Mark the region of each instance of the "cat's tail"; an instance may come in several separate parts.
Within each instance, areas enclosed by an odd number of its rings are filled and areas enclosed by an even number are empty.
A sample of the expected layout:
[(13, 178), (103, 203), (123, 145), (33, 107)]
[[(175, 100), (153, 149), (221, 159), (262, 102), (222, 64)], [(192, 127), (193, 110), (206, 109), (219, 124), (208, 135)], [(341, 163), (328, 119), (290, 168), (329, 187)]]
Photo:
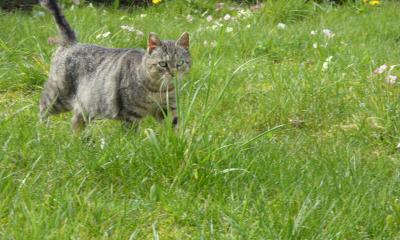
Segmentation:
[(60, 34), (62, 38), (63, 39), (60, 39), (59, 43), (63, 45), (71, 45), (77, 42), (77, 39), (75, 33), (71, 27), (70, 26), (57, 3), (56, 0), (40, 0), (41, 5), (49, 10), (53, 15), (58, 26)]

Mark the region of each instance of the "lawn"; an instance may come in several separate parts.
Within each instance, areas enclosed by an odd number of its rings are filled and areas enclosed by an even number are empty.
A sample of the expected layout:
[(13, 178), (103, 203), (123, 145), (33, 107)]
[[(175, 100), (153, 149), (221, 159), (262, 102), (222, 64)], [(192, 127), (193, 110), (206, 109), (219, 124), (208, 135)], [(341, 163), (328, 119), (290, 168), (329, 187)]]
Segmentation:
[(119, 122), (106, 120), (93, 123), (81, 136), (73, 136), (70, 127), (70, 113), (52, 117), (48, 126), (38, 121), (38, 100), (49, 69), (50, 60), (55, 47), (47, 42), (48, 37), (55, 36), (57, 31), (51, 15), (38, 6), (31, 12), (0, 13), (0, 239), (400, 239), (400, 152), (396, 147), (400, 140), (400, 84), (395, 80), (400, 73), (400, 31), (399, 17), (400, 1), (384, 1), (378, 6), (356, 3), (334, 6), (297, 0), (269, 1), (258, 11), (249, 11), (247, 7), (227, 2), (221, 10), (216, 10), (214, 1), (175, 1), (169, 0), (152, 7), (129, 10), (116, 10), (110, 7), (66, 6), (65, 14), (82, 42), (112, 47), (146, 47), (147, 32), (157, 32), (162, 39), (177, 39), (184, 30), (190, 33), (193, 65), (190, 75), (179, 84), (180, 129), (174, 134), (169, 123), (161, 124), (150, 118), (145, 120), (137, 133), (124, 129)]

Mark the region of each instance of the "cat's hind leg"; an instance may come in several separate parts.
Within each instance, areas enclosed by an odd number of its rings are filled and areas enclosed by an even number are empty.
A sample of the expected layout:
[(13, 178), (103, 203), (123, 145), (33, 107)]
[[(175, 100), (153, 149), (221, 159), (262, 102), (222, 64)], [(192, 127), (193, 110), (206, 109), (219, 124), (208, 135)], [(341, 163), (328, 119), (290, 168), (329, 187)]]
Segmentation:
[(67, 101), (63, 101), (63, 100), (60, 96), (59, 91), (57, 87), (54, 83), (54, 82), (50, 80), (45, 83), (44, 89), (41, 96), (39, 107), (39, 114), (41, 121), (46, 121), (50, 114), (51, 115), (52, 115), (67, 111), (69, 110), (69, 107)]
[(85, 128), (87, 124), (86, 125), (86, 121), (82, 113), (80, 112), (74, 111), (72, 119), (72, 130), (74, 134), (78, 134), (82, 132)]

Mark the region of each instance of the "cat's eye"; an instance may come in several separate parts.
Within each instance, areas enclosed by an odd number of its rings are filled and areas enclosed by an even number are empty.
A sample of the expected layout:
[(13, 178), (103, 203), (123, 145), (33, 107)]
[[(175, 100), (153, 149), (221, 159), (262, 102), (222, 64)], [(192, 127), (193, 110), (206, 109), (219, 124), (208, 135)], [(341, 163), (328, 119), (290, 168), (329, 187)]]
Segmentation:
[(160, 61), (159, 64), (161, 67), (167, 67), (167, 63), (164, 61)]
[(183, 59), (182, 61), (181, 59), (179, 62), (178, 60), (177, 67), (178, 67), (182, 66), (184, 63)]

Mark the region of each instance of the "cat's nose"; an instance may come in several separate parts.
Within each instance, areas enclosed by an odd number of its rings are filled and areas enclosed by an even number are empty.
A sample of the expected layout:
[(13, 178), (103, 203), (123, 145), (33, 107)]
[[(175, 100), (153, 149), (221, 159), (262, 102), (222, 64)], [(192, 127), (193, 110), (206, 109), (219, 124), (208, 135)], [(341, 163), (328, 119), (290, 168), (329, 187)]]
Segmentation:
[(169, 72), (173, 77), (177, 75), (177, 69), (175, 68), (171, 68)]

